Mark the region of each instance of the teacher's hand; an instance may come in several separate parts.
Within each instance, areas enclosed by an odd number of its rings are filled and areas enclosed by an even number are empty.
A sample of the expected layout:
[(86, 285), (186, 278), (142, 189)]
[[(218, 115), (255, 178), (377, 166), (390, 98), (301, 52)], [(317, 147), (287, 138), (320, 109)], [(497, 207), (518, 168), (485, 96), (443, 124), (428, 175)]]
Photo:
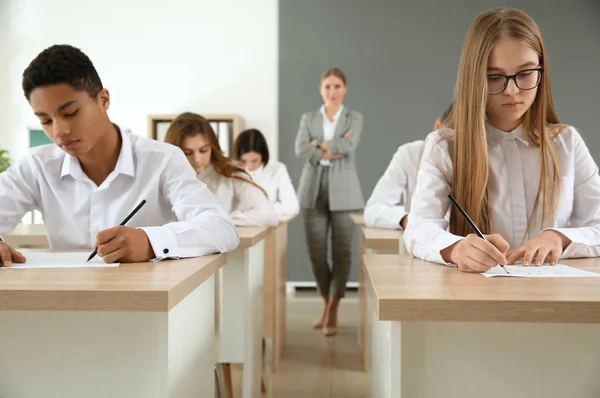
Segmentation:
[(309, 143), (313, 146), (318, 147), (319, 145), (319, 143), (317, 139), (314, 139)]
[(12, 266), (12, 263), (25, 263), (26, 259), (25, 256), (11, 247), (7, 244), (3, 242), (0, 242), (0, 258), (1, 260), (0, 267), (8, 267)]
[(123, 263), (138, 262), (144, 262), (156, 257), (151, 246), (147, 235), (143, 230), (122, 226), (119, 226), (101, 231), (97, 234), (96, 246), (98, 255), (103, 258), (105, 263), (113, 263), (118, 261)]
[(321, 157), (322, 160), (334, 160), (343, 158), (345, 156), (342, 154), (332, 154), (328, 152), (323, 152), (322, 156)]

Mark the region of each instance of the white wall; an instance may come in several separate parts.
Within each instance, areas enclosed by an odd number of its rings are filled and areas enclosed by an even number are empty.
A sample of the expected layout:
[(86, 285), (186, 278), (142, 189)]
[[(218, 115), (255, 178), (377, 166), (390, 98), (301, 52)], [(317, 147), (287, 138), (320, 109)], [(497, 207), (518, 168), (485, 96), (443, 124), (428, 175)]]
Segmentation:
[(90, 57), (111, 97), (110, 119), (125, 129), (131, 129), (135, 134), (147, 135), (147, 114), (192, 111), (203, 113), (238, 113), (246, 119), (246, 126), (260, 129), (266, 135), (275, 160), (277, 156), (278, 0), (181, 0), (159, 1), (123, 0), (86, 1), (46, 0), (0, 0), (0, 146), (9, 149), (13, 158), (18, 159), (26, 153), (28, 145), (27, 127), (40, 127), (22, 93), (20, 76), (30, 61), (43, 49), (54, 44), (69, 44), (79, 47)]

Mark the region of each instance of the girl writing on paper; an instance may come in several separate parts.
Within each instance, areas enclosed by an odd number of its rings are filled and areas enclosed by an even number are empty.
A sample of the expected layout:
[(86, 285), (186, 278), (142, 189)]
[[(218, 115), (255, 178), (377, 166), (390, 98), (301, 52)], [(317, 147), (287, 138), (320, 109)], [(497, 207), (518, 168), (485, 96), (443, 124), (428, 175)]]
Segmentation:
[(217, 137), (209, 123), (205, 118), (197, 114), (186, 112), (176, 117), (168, 128), (165, 138), (165, 142), (180, 147), (200, 179), (207, 184), (210, 190), (221, 200), (235, 225), (240, 226), (261, 226), (272, 227), (278, 225), (278, 220), (276, 212), (263, 189), (259, 187), (245, 171), (223, 155)]
[[(555, 264), (561, 257), (588, 257), (600, 255), (600, 178), (597, 167), (583, 139), (575, 128), (560, 123), (553, 104), (546, 51), (539, 29), (531, 18), (519, 10), (502, 8), (489, 10), (478, 15), (469, 29), (464, 42), (455, 91), (454, 108), (447, 128), (433, 132), (427, 138), (404, 239), (408, 251), (416, 257), (435, 262), (456, 264), (464, 272), (484, 272), (499, 264), (512, 264), (521, 258), (523, 265)], [(489, 234), (486, 241), (477, 237), (461, 214), (452, 206), (448, 230), (444, 216), (451, 205), (447, 194), (452, 194), (484, 234)]]
[[(317, 110), (302, 115), (295, 143), (295, 155), (304, 161), (298, 192), (301, 206), (304, 210), (305, 231), (313, 273), (320, 293), (324, 301), (324, 307), (321, 315), (314, 324), (314, 328), (319, 329), (326, 335), (334, 335), (337, 331), (337, 310), (340, 300), (344, 297), (351, 264), (351, 251), (354, 229), (354, 224), (349, 214), (364, 207), (364, 201), (355, 165), (355, 152), (361, 137), (363, 125), (363, 116), (358, 112), (347, 108), (343, 103), (347, 90), (346, 78), (343, 72), (336, 68), (330, 68), (322, 74), (320, 82), (320, 91), (324, 104)], [(328, 262), (328, 232), (331, 231), (332, 258), (332, 268)]]
[(239, 134), (234, 143), (234, 157), (241, 162), (254, 181), (266, 191), (280, 219), (290, 218), (299, 214), (299, 204), (297, 195), (286, 167), (283, 163), (270, 159), (268, 146), (265, 138), (259, 130), (255, 129), (248, 129)]

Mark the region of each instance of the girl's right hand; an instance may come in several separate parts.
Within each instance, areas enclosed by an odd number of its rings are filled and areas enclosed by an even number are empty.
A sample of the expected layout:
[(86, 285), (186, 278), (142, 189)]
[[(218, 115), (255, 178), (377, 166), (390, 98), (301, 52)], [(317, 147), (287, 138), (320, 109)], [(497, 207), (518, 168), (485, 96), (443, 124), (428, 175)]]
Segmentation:
[(442, 250), (441, 254), (445, 262), (456, 264), (461, 271), (466, 272), (485, 272), (498, 265), (507, 265), (506, 254), (509, 248), (508, 242), (498, 234), (486, 235), (487, 241), (474, 234), (469, 234), (468, 236), (456, 243)]

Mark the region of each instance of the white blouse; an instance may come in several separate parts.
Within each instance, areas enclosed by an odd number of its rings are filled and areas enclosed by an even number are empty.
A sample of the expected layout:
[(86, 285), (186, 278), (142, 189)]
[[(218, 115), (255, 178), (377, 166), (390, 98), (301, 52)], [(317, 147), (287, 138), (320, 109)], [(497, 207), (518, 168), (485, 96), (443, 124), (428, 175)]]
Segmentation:
[[(257, 187), (250, 183), (233, 178), (227, 178), (217, 173), (213, 167), (209, 164), (197, 177), (205, 183), (206, 183), (209, 189), (223, 202), (225, 209), (229, 214), (231, 221), (237, 226), (250, 226), (273, 227), (278, 225), (279, 221), (276, 212), (268, 197)], [(240, 172), (239, 176), (246, 179), (249, 177)]]
[[(415, 186), (419, 164), (424, 144), (424, 140), (418, 140), (400, 146), (394, 156), (383, 175), (377, 183), (366, 205), (364, 212), (365, 225), (368, 227), (394, 229), (401, 229), (400, 222), (410, 210), (411, 198)], [(398, 205), (404, 197), (404, 206)]]
[[(491, 233), (497, 233), (504, 237), (513, 249), (544, 230), (541, 225), (541, 205), (539, 206), (538, 217), (533, 219), (528, 233), (526, 233), (528, 220), (532, 212), (540, 180), (540, 149), (528, 143), (521, 125), (511, 132), (503, 132), (486, 123), (490, 171), (490, 178), (495, 192), (491, 206)], [(554, 139), (560, 167), (561, 185), (555, 220), (551, 227), (573, 241), (564, 252), (562, 257), (600, 257), (600, 178), (598, 168), (580, 134), (572, 127), (567, 127)], [(441, 129), (430, 134), (426, 140), (424, 154), (419, 168), (417, 185), (412, 200), (409, 222), (404, 237), (407, 250), (416, 257), (444, 264), (440, 251), (463, 238), (445, 231), (449, 223), (444, 218), (451, 204), (447, 196), (451, 191), (453, 173), (452, 154), (454, 131), (450, 129)], [(569, 221), (573, 228), (565, 228)]]
[(277, 161), (270, 160), (266, 166), (262, 165), (258, 168), (249, 172), (254, 181), (266, 191), (272, 203), (279, 218), (282, 219), (292, 217), (299, 214), (299, 203), (298, 198), (285, 164)]
[(54, 144), (42, 146), (32, 149), (29, 155), (4, 173), (0, 173), (0, 235), (10, 232), (28, 211), (37, 210), (42, 212), (51, 250), (92, 250), (98, 232), (119, 225), (143, 198), (148, 201), (126, 225), (144, 230), (147, 236), (157, 259), (192, 257), (235, 250), (239, 242), (237, 231), (219, 200), (206, 185), (199, 181), (181, 150), (171, 145), (129, 134), (122, 134), (121, 149), (115, 168), (101, 185), (97, 186), (82, 170), (79, 161)]
[[(334, 114), (333, 118), (333, 122), (329, 121), (326, 112), (324, 104), (320, 109), (320, 111), (323, 117), (323, 125), (324, 141), (328, 141), (333, 139), (335, 134), (337, 123), (344, 108), (344, 105), (340, 106), (339, 110)], [(329, 166), (332, 161), (323, 159), (319, 161), (322, 166)]]

